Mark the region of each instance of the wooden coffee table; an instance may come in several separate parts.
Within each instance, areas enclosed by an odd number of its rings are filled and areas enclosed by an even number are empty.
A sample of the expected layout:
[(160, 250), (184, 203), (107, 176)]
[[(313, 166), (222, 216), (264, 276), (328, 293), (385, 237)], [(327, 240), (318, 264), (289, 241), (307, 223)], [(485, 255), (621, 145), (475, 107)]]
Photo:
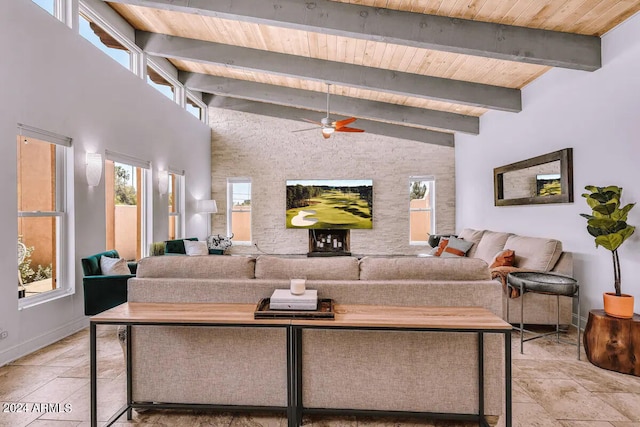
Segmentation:
[[(446, 332), (477, 333), (478, 369), (478, 414), (451, 414), (454, 419), (477, 421), (479, 425), (488, 426), (484, 411), (484, 334), (504, 334), (505, 376), (505, 426), (512, 427), (512, 415), (511, 326), (484, 308), (474, 307), (407, 307), (352, 305), (335, 305), (335, 319), (329, 320), (313, 319), (254, 319), (255, 304), (179, 303), (137, 303), (129, 302), (91, 317), (90, 324), (91, 427), (97, 426), (97, 380), (96, 325), (101, 324), (126, 325), (127, 337), (131, 337), (131, 326), (138, 325), (212, 327), (254, 327), (287, 328), (287, 407), (256, 408), (252, 407), (209, 404), (145, 404), (134, 402), (132, 398), (132, 341), (127, 339), (126, 375), (127, 379), (127, 403), (105, 425), (111, 425), (126, 412), (130, 420), (132, 408), (177, 408), (218, 409), (242, 411), (246, 410), (265, 409), (286, 411), (289, 427), (300, 426), (303, 413), (355, 413), (351, 409), (305, 409), (302, 400), (302, 331), (308, 328), (364, 330)], [(369, 410), (357, 411), (375, 415), (417, 416), (415, 412)], [(444, 415), (424, 412), (425, 417)]]

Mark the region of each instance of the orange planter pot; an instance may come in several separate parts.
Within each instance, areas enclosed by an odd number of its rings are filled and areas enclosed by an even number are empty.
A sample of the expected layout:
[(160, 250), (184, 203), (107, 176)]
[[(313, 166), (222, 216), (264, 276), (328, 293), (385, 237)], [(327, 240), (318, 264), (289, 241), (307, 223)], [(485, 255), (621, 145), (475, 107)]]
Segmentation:
[(617, 297), (615, 293), (608, 292), (603, 294), (604, 306), (604, 310), (607, 315), (618, 318), (633, 318), (634, 302), (634, 296), (623, 294)]

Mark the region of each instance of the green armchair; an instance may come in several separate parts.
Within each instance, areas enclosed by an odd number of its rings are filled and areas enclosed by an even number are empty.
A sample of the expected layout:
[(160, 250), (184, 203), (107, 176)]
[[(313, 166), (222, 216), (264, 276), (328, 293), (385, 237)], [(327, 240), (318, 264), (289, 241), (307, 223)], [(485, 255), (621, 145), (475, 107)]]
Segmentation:
[(119, 253), (115, 250), (108, 251), (89, 256), (81, 259), (84, 274), (83, 281), (85, 315), (94, 315), (128, 301), (127, 300), (127, 283), (128, 279), (135, 276), (137, 265), (135, 262), (127, 262), (131, 275), (118, 275), (108, 276), (102, 275), (100, 267), (100, 258), (103, 256), (114, 258), (119, 258)]

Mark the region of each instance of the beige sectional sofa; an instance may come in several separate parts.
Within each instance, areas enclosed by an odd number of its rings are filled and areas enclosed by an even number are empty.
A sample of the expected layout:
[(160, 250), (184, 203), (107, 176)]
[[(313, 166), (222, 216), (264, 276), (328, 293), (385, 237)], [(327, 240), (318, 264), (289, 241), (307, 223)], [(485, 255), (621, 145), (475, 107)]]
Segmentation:
[[(523, 236), (510, 233), (466, 228), (461, 231), (458, 237), (474, 243), (467, 253), (467, 257), (481, 259), (490, 264), (493, 257), (500, 251), (507, 249), (513, 250), (515, 254), (515, 260), (514, 267), (521, 270), (546, 271), (573, 277), (573, 258), (571, 252), (564, 252), (560, 241), (554, 239)], [(509, 315), (508, 320), (512, 323), (519, 323), (521, 304), (524, 297), (524, 324), (546, 324), (555, 325), (557, 320), (557, 303), (556, 296), (530, 293), (526, 293), (523, 297), (509, 299)], [(560, 297), (560, 324), (569, 325), (572, 321), (572, 297)], [(503, 310), (506, 320), (507, 301), (508, 295), (503, 292)]]
[[(308, 289), (317, 289), (320, 298), (332, 298), (338, 304), (359, 304), (413, 306), (482, 306), (501, 317), (503, 313), (501, 284), (491, 279), (487, 264), (482, 259), (398, 257), (338, 257), (324, 258), (215, 256), (184, 257), (147, 257), (139, 262), (137, 276), (129, 280), (128, 302), (202, 302), (253, 303), (270, 296), (274, 289), (289, 287), (289, 278), (306, 277)], [(303, 403), (307, 408), (341, 408), (462, 413), (477, 412), (477, 338), (474, 334), (446, 333), (317, 330), (303, 330)], [(258, 406), (286, 406), (286, 338), (284, 330), (264, 328), (208, 328), (137, 326), (132, 331), (133, 397), (135, 401), (182, 403), (209, 403)], [(504, 351), (502, 336), (485, 336), (485, 414), (498, 415), (503, 413)]]

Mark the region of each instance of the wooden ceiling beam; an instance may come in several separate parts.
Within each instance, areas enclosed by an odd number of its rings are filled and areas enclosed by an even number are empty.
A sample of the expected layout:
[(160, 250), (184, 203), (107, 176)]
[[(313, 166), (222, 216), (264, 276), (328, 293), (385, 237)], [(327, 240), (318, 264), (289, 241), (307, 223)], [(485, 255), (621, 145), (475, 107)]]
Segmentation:
[[(405, 106), (381, 102), (364, 100), (338, 95), (331, 95), (331, 112), (361, 118), (366, 118), (405, 125), (442, 129), (452, 132), (456, 131), (475, 135), (479, 134), (479, 118), (472, 116)], [(205, 74), (184, 72), (180, 70), (178, 78), (185, 86), (206, 93), (244, 99), (305, 109), (326, 112), (326, 93), (310, 91), (209, 75)]]
[[(449, 133), (379, 122), (369, 120), (359, 119), (352, 126), (362, 129), (367, 133), (386, 136), (425, 143), (450, 147), (454, 146), (454, 135)], [(313, 118), (308, 110), (241, 99), (237, 99), (213, 95), (209, 95), (203, 99), (211, 107), (232, 110), (295, 121), (295, 117), (302, 117)], [(312, 127), (306, 122), (300, 121), (290, 127), (292, 132), (297, 130)], [(320, 129), (317, 129), (318, 138), (323, 139), (320, 135)]]
[(170, 58), (220, 65), (289, 77), (311, 80), (404, 96), (442, 101), (512, 112), (519, 112), (522, 108), (520, 91), (516, 89), (401, 72), (273, 52), (141, 31), (136, 30), (136, 44), (146, 52), (150, 54)]
[(294, 0), (247, 0), (221, 1), (199, 0), (102, 0), (112, 2), (188, 13), (333, 35), (456, 53), (549, 66), (591, 71), (601, 68), (601, 43), (599, 37), (454, 18), (401, 11), (323, 0), (306, 1)]

